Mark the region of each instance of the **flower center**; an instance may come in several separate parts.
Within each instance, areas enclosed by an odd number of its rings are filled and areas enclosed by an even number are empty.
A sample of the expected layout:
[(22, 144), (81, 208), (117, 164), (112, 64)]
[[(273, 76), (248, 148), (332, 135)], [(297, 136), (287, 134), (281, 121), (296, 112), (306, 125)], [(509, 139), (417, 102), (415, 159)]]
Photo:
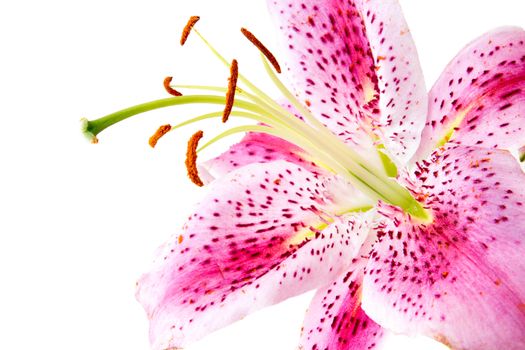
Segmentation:
[[(381, 200), (401, 208), (412, 216), (424, 221), (430, 221), (430, 215), (408, 190), (387, 175), (392, 174), (392, 163), (386, 155), (382, 155), (384, 164), (391, 164), (386, 171), (365, 158), (346, 144), (315, 117), (281, 82), (276, 73), (280, 73), (280, 66), (274, 55), (247, 29), (240, 29), (244, 36), (258, 48), (261, 53), (262, 62), (268, 76), (280, 92), (302, 117), (301, 119), (275, 101), (240, 73), (237, 61), (228, 62), (194, 27), (199, 17), (193, 16), (183, 30), (181, 45), (185, 42), (191, 32), (195, 33), (221, 62), (230, 68), (230, 75), (228, 87), (185, 85), (173, 85), (171, 76), (164, 80), (164, 87), (173, 97), (149, 102), (131, 107), (92, 121), (83, 120), (82, 128), (85, 135), (95, 144), (98, 140), (96, 136), (108, 127), (134, 115), (155, 109), (172, 106), (197, 103), (224, 105), (224, 110), (209, 113), (187, 120), (175, 126), (164, 125), (149, 139), (152, 148), (162, 136), (183, 126), (207, 119), (221, 117), (224, 123), (231, 117), (250, 119), (259, 123), (233, 127), (216, 136), (198, 148), (198, 142), (203, 136), (202, 131), (196, 132), (189, 141), (186, 162), (189, 177), (195, 184), (202, 186), (196, 167), (197, 154), (216, 142), (230, 135), (243, 132), (256, 132), (269, 134), (285, 140), (303, 149), (315, 163), (329, 171), (344, 178), (373, 200)], [(178, 89), (209, 91), (212, 94), (181, 94)], [(247, 89), (238, 86), (238, 81), (244, 85)], [(377, 152), (376, 148), (369, 152)]]

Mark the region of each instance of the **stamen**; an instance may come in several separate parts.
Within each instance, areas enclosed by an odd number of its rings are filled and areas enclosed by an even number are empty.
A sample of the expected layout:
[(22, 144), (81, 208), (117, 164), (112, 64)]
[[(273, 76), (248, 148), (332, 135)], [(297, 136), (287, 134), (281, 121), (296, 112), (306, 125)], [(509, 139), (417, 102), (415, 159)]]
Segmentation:
[[(155, 109), (171, 106), (197, 103), (216, 104), (224, 105), (227, 99), (232, 99), (233, 106), (253, 113), (241, 112), (267, 125), (249, 125), (237, 127), (224, 132), (197, 149), (199, 141), (203, 136), (202, 130), (196, 133), (189, 139), (185, 162), (189, 178), (198, 186), (204, 185), (199, 176), (196, 162), (198, 152), (226, 136), (240, 132), (261, 132), (281, 138), (302, 148), (311, 158), (326, 165), (328, 170), (345, 177), (373, 200), (380, 199), (402, 208), (413, 217), (419, 218), (424, 222), (430, 222), (433, 218), (408, 191), (378, 170), (368, 159), (364, 159), (340, 140), (318, 120), (287, 90), (270, 67), (271, 64), (277, 73), (281, 70), (275, 58), (252, 33), (243, 28), (242, 32), (261, 52), (266, 69), (272, 79), (293, 105), (303, 111), (309, 123), (301, 121), (263, 92), (237, 71), (237, 79), (248, 87), (254, 95), (241, 91), (238, 99), (234, 97), (236, 88), (230, 88), (231, 79), (228, 88), (210, 87), (209, 91), (219, 91), (234, 96), (193, 95), (174, 97), (148, 102), (127, 108), (92, 121), (82, 120), (82, 131), (89, 140), (93, 141), (98, 133), (109, 127), (134, 115)], [(198, 18), (191, 18), (184, 30), (182, 44), (192, 29), (225, 65), (230, 67), (230, 79), (233, 75), (233, 66), (210, 45), (198, 31), (192, 28)], [(209, 114), (185, 121), (180, 126), (213, 116)], [(264, 117), (271, 119), (271, 123), (264, 123)], [(231, 110), (231, 115), (240, 112)], [(171, 88), (169, 79), (166, 84)]]
[(159, 127), (155, 133), (149, 138), (149, 145), (153, 148), (155, 147), (159, 139), (171, 130), (171, 128), (172, 128), (170, 124), (166, 124)]
[(237, 60), (233, 59), (230, 70), (230, 76), (228, 85), (228, 89), (226, 95), (226, 102), (222, 118), (222, 122), (225, 124), (229, 117), (233, 107), (235, 95), (238, 76), (238, 65)]
[(197, 157), (197, 150), (198, 144), (200, 140), (203, 136), (203, 131), (200, 130), (193, 135), (188, 142), (185, 164), (187, 169), (188, 176), (193, 183), (200, 187), (204, 185), (198, 174), (197, 163), (196, 165)]
[(174, 96), (182, 96), (182, 93), (172, 88), (170, 85), (172, 81), (173, 77), (169, 76), (164, 79), (163, 85), (166, 91), (170, 94)]
[[(278, 104), (271, 98), (261, 90), (258, 88), (245, 77), (241, 74), (239, 74), (239, 80), (243, 83), (260, 99), (267, 105), (277, 109), (282, 109), (282, 107)], [(210, 50), (223, 64), (229, 67), (230, 63), (210, 44), (198, 30), (194, 29), (195, 34), (197, 35)]]
[(242, 34), (260, 50), (272, 65), (277, 72), (281, 74), (281, 69), (279, 64), (277, 60), (273, 54), (249, 31), (245, 28), (241, 28), (241, 30)]
[(200, 17), (198, 16), (191, 16), (183, 30), (180, 41), (181, 46), (183, 46), (185, 43), (194, 25), (199, 21)]
[[(215, 104), (223, 106), (225, 102), (225, 96), (207, 95), (187, 95), (178, 97), (172, 97), (151, 101), (126, 108), (94, 120), (81, 119), (81, 130), (87, 139), (92, 142), (95, 137), (101, 132), (109, 127), (129, 118), (135, 115), (149, 111), (172, 106), (191, 104)], [(241, 99), (235, 99), (234, 106), (244, 110), (251, 111), (257, 114), (264, 113), (264, 110), (255, 104)]]

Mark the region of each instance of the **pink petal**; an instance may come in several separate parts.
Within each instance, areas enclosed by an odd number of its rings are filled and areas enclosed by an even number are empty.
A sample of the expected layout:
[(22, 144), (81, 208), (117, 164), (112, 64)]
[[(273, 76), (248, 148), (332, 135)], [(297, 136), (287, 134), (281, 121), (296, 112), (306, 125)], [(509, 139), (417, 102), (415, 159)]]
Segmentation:
[(525, 31), (515, 27), (505, 27), (487, 33), (466, 46), (449, 64), (430, 92), (428, 119), (422, 137), (422, 143), (418, 152), (418, 159), (424, 158), (437, 146), (441, 144), (446, 136), (455, 127), (457, 127), (451, 138), (457, 143), (469, 146), (477, 146), (489, 148), (512, 148), (521, 146), (525, 137), (525, 115), (523, 111), (525, 105)]
[(278, 160), (284, 160), (299, 165), (312, 172), (317, 173), (325, 173), (312, 162), (308, 160), (308, 155), (300, 148), (284, 140), (267, 134), (257, 133), (248, 133), (241, 141), (219, 156), (203, 163), (199, 165), (199, 170), (207, 175), (208, 182), (213, 179), (220, 177), (234, 170), (249, 164), (256, 163), (266, 163)]
[(434, 156), (426, 166), (422, 164), (417, 174), (416, 187), (421, 188), (420, 198), (424, 198), (434, 217), (433, 223), (427, 224), (417, 223), (396, 209), (384, 205), (385, 224), (378, 229), (379, 242), (374, 247), (364, 281), (363, 308), (373, 319), (384, 327), (403, 333), (421, 333), (431, 336), (455, 349), (525, 349), (525, 206), (525, 175), (514, 158), (506, 151), (457, 146)]
[[(160, 250), (154, 269), (142, 277), (138, 285), (137, 297), (144, 307), (150, 319), (150, 335), (153, 349), (161, 349), (183, 346), (260, 308), (327, 283), (347, 268), (357, 248), (368, 232), (368, 227), (354, 218), (343, 222), (324, 211), (334, 205), (317, 176), (298, 166), (284, 161), (247, 165), (210, 184), (210, 194), (199, 206), (182, 231)], [(332, 222), (322, 233), (316, 232), (316, 227), (321, 229)]]
[(317, 291), (307, 313), (302, 332), (300, 349), (309, 350), (367, 350), (378, 349), (381, 345), (384, 334), (384, 330), (376, 323), (367, 316), (361, 308), (361, 299), (363, 271), (363, 263), (359, 262), (352, 265), (352, 270), (346, 272), (339, 276), (336, 281)]
[(375, 121), (379, 126), (379, 136), (392, 157), (399, 163), (404, 164), (413, 156), (420, 142), (420, 137), (425, 121), (424, 116), (427, 110), (427, 93), (421, 68), (416, 48), (401, 9), (397, 0), (364, 0), (362, 4), (362, 11), (365, 15), (364, 19), (370, 44), (376, 67), (376, 74), (378, 79), (380, 115), (375, 117)]
[(419, 137), (424, 121), (422, 117), (426, 111), (426, 91), (416, 51), (398, 2), (394, 0), (348, 1), (330, 1), (312, 0), (299, 2), (270, 0), (269, 5), (285, 37), (289, 55), (287, 64), (296, 92), (313, 113), (335, 133), (345, 139), (366, 146), (366, 134), (377, 133), (392, 155), (399, 161), (404, 162), (412, 156), (419, 142)]

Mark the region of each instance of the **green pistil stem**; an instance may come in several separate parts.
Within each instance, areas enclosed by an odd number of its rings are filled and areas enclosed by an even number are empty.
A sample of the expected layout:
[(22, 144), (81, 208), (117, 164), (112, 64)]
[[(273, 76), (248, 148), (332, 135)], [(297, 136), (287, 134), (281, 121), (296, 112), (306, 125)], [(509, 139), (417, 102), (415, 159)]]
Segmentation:
[[(212, 95), (190, 95), (188, 96), (181, 96), (156, 100), (133, 106), (91, 121), (83, 120), (82, 130), (84, 134), (88, 139), (93, 140), (99, 133), (107, 128), (132, 116), (153, 110), (177, 105), (192, 104), (210, 104), (225, 105), (225, 97)], [(255, 111), (265, 112), (256, 105), (252, 103), (240, 100), (236, 100), (234, 105), (239, 108)]]

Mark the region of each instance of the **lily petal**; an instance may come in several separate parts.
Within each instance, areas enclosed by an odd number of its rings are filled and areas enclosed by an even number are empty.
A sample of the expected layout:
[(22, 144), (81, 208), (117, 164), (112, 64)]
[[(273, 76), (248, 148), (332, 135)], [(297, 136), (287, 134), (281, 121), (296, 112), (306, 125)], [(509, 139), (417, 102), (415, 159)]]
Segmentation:
[(348, 1), (331, 1), (311, 0), (299, 2), (269, 0), (269, 7), (285, 35), (289, 56), (288, 69), (296, 92), (313, 113), (335, 133), (347, 141), (367, 147), (365, 134), (372, 135), (374, 142), (377, 136), (397, 162), (404, 163), (413, 155), (419, 143), (419, 136), (423, 127), (426, 110), (426, 91), (415, 47), (398, 2), (394, 0)]
[[(153, 270), (142, 277), (138, 284), (137, 297), (144, 307), (150, 319), (150, 336), (153, 348), (158, 350), (183, 346), (260, 308), (328, 283), (347, 268), (366, 232), (354, 218), (343, 221), (323, 211), (334, 203), (325, 194), (323, 184), (315, 175), (292, 163), (279, 161), (270, 163), (247, 165), (210, 184), (210, 192), (184, 227), (183, 231), (161, 249)], [(347, 234), (351, 228), (353, 236)]]
[(525, 348), (525, 249), (525, 187), (525, 175), (512, 155), (507, 151), (457, 146), (435, 154), (431, 162), (420, 164), (417, 174), (417, 187), (425, 190), (420, 195), (426, 202), (434, 217), (431, 223), (418, 223), (397, 209), (384, 205), (381, 211), (385, 217), (385, 224), (378, 228), (379, 243), (374, 246), (364, 279), (363, 308), (373, 319), (384, 327), (403, 333), (423, 333), (455, 349), (521, 349)]
[(523, 111), (525, 107), (525, 30), (515, 27), (505, 27), (486, 33), (468, 45), (451, 61), (430, 92), (428, 119), (422, 137), (422, 142), (416, 159), (423, 159), (437, 147), (442, 145), (450, 139), (461, 145), (508, 149), (521, 146), (525, 137), (525, 115)]
[(266, 134), (252, 132), (247, 134), (241, 141), (219, 156), (203, 163), (199, 164), (199, 170), (208, 175), (206, 178), (207, 182), (220, 177), (234, 170), (249, 164), (256, 163), (267, 163), (279, 160), (284, 160), (298, 165), (316, 174), (325, 173), (322, 169), (316, 166), (312, 161), (308, 160), (308, 155), (299, 147), (277, 137)]
[(421, 132), (424, 126), (427, 109), (427, 92), (416, 48), (399, 4), (397, 0), (370, 0), (362, 2), (362, 11), (372, 52), (374, 59), (379, 91), (379, 98), (378, 105), (380, 112), (379, 117), (374, 119), (379, 127), (379, 135), (391, 157), (399, 164), (406, 164), (415, 152), (420, 142)]
[(361, 308), (361, 301), (363, 270), (363, 260), (353, 264), (351, 270), (344, 273), (335, 281), (329, 285), (317, 291), (307, 313), (302, 333), (300, 349), (309, 350), (365, 350), (380, 349), (385, 332), (382, 327), (369, 318)]

